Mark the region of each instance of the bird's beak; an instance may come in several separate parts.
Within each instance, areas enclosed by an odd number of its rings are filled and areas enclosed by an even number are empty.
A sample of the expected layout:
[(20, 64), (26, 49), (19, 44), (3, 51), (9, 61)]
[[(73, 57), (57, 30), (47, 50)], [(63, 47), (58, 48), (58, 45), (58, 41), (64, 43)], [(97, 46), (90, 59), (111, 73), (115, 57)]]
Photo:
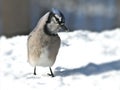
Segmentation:
[(62, 29), (67, 32), (70, 30), (63, 24), (61, 26), (61, 30)]

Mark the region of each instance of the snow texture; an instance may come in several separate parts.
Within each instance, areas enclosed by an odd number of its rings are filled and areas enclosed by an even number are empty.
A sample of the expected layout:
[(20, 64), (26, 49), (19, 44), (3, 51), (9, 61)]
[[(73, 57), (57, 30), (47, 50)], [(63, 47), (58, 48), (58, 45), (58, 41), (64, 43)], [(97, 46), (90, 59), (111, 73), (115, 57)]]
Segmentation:
[(62, 41), (60, 49), (55, 63), (52, 68), (54, 72), (55, 76), (54, 78), (51, 77), (46, 74), (49, 73), (49, 68), (37, 67), (37, 74), (35, 77), (33, 74), (33, 68), (27, 61), (27, 36), (17, 36), (10, 38), (6, 38), (5, 36), (1, 36), (0, 39), (0, 90), (42, 90), (72, 90), (76, 89), (81, 90), (120, 90), (120, 29), (116, 29), (111, 31), (106, 31), (99, 33), (87, 31), (76, 31), (67, 33), (67, 32), (63, 33), (59, 33), (59, 35)]

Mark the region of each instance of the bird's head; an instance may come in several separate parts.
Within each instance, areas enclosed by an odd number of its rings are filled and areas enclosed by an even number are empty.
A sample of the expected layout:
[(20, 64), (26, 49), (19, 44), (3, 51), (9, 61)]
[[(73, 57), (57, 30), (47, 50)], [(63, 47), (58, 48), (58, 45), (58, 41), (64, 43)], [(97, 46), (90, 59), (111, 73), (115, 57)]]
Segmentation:
[(47, 28), (50, 32), (55, 34), (61, 29), (65, 31), (68, 31), (68, 29), (65, 25), (65, 18), (61, 11), (57, 10), (59, 9), (54, 9), (54, 7), (50, 12), (48, 16), (48, 21), (47, 19), (46, 26)]

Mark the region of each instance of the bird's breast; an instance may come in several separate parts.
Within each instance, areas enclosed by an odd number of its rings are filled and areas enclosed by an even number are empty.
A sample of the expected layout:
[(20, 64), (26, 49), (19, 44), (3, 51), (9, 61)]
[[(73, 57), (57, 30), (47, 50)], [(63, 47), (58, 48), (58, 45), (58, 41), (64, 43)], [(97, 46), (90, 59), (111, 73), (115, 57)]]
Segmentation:
[(51, 60), (49, 57), (50, 52), (49, 51), (47, 47), (43, 47), (45, 48), (42, 48), (41, 53), (37, 61), (38, 61), (37, 65), (40, 66), (47, 67), (48, 66), (52, 66), (54, 62), (54, 60)]

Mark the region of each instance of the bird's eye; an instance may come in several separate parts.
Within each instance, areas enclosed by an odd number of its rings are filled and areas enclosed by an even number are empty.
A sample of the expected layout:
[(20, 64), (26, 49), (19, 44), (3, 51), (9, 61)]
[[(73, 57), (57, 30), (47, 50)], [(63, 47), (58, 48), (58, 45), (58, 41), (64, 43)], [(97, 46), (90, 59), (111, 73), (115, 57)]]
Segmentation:
[(59, 21), (59, 20), (56, 16), (55, 18), (58, 23)]
[(54, 17), (59, 25), (62, 23), (61, 20), (62, 19), (55, 16)]

